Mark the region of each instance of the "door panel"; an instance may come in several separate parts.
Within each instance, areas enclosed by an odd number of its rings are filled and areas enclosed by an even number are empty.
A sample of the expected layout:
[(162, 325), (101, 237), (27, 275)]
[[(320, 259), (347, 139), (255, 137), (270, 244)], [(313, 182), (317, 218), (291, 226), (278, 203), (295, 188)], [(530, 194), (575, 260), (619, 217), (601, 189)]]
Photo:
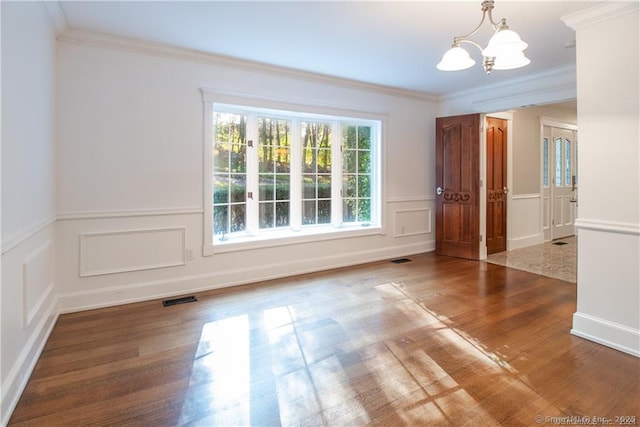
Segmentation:
[(576, 163), (577, 155), (577, 131), (570, 129), (544, 125), (543, 129), (542, 142), (542, 172), (543, 218), (544, 241), (570, 236), (576, 234), (574, 225), (577, 214), (577, 167)]
[(487, 254), (506, 251), (507, 241), (507, 207), (506, 200), (507, 178), (507, 120), (493, 118), (487, 118), (486, 140), (487, 152), (486, 191), (487, 215), (486, 220)]
[(479, 259), (479, 174), (480, 114), (440, 118), (436, 118), (436, 185), (439, 190), (436, 196), (436, 254), (472, 259)]
[(556, 239), (573, 235), (575, 234), (574, 224), (576, 215), (575, 208), (575, 186), (573, 185), (575, 177), (575, 131), (567, 129), (556, 128), (552, 128), (553, 154), (553, 168), (554, 176), (551, 183), (552, 199), (554, 204), (553, 208), (552, 227), (552, 239)]

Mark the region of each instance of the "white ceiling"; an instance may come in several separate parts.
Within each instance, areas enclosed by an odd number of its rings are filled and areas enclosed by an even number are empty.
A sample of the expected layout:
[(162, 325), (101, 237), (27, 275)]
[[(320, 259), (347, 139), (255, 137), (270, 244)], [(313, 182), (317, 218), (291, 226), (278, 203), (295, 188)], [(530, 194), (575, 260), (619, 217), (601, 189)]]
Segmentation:
[[(468, 50), (477, 63), (472, 69), (456, 72), (442, 72), (435, 68), (443, 53), (450, 47), (453, 37), (463, 35), (473, 30), (480, 21), (482, 14), (479, 1), (289, 1), (195, 1), (61, 1), (61, 5), (68, 28), (89, 30), (155, 42), (252, 61), (396, 88), (437, 95), (446, 94), (531, 76), (556, 69), (575, 66), (575, 48), (565, 48), (565, 44), (574, 40), (574, 33), (560, 19), (567, 14), (590, 7), (597, 2), (577, 1), (534, 1), (496, 0), (494, 19), (506, 18), (511, 29), (516, 30), (529, 45), (525, 53), (532, 60), (530, 65), (519, 70), (496, 71), (487, 76), (480, 65), (481, 57), (479, 50), (468, 44)], [(486, 24), (474, 38), (485, 46), (490, 36), (490, 26)]]

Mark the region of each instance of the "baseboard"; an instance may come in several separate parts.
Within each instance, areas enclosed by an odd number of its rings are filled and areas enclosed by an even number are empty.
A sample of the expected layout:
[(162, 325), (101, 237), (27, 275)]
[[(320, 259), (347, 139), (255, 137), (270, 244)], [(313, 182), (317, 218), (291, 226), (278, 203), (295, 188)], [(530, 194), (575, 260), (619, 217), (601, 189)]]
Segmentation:
[(367, 250), (347, 255), (339, 254), (305, 260), (299, 260), (293, 265), (290, 261), (224, 271), (182, 276), (152, 281), (132, 283), (84, 291), (59, 294), (57, 310), (60, 314), (163, 298), (246, 284), (355, 265), (427, 252), (435, 250), (435, 240), (387, 248)]
[(640, 330), (635, 329), (616, 323), (585, 314), (576, 312), (573, 317), (573, 327), (570, 334), (604, 345), (640, 358)]
[(529, 235), (511, 239), (508, 240), (508, 250), (513, 250), (535, 245), (544, 243), (544, 235), (540, 233)]
[(58, 302), (54, 299), (47, 308), (36, 328), (8, 374), (6, 380), (2, 383), (1, 410), (1, 426), (7, 425), (12, 414), (39, 358), (58, 318), (58, 314), (55, 310)]

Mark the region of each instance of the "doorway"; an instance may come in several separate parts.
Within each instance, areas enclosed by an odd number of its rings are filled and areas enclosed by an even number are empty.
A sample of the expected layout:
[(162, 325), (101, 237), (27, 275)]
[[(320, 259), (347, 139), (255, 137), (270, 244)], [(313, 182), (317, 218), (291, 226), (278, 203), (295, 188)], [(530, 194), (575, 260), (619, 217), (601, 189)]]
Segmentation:
[(552, 125), (542, 123), (542, 166), (541, 170), (542, 182), (543, 215), (542, 213), (544, 241), (555, 240), (575, 235), (575, 220), (577, 216), (577, 207), (578, 203), (577, 192), (577, 130), (572, 125)]

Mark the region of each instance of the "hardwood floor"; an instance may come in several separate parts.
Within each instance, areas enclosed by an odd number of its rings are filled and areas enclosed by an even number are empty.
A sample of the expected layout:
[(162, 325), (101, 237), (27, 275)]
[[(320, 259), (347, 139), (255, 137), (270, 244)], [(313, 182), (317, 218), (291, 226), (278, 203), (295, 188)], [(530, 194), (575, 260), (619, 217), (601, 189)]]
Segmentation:
[(560, 424), (549, 417), (576, 416), (607, 417), (613, 425), (618, 416), (638, 416), (640, 359), (570, 335), (576, 297), (575, 284), (491, 264), (426, 254), (410, 257), (412, 262), (398, 264), (382, 262), (197, 294), (198, 302), (165, 307), (158, 300), (60, 316), (12, 418), (10, 425), (130, 425), (153, 426), (188, 425), (385, 425), (514, 425)]

